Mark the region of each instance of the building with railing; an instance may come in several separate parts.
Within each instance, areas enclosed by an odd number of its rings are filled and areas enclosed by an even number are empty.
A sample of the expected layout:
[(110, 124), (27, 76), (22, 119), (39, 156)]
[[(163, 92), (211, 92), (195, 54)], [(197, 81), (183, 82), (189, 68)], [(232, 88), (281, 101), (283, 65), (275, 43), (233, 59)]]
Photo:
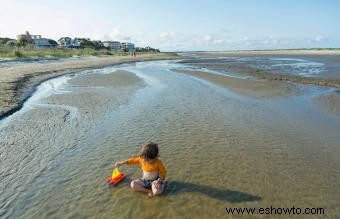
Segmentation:
[(17, 40), (18, 42), (22, 42), (24, 44), (31, 44), (37, 47), (43, 48), (46, 47), (55, 47), (55, 45), (50, 43), (50, 39), (40, 37), (42, 36), (40, 35), (31, 35), (27, 30), (25, 34), (23, 34), (17, 35)]
[(104, 46), (109, 48), (114, 51), (118, 51), (121, 50), (121, 43), (117, 41), (107, 41), (103, 42), (103, 44)]
[(132, 43), (128, 42), (124, 42), (122, 43), (121, 44), (121, 50), (124, 50), (131, 51), (135, 49), (135, 45)]
[(63, 37), (59, 39), (58, 42), (60, 46), (60, 47), (75, 48), (80, 48), (81, 44), (79, 40), (77, 39), (73, 39), (69, 37)]

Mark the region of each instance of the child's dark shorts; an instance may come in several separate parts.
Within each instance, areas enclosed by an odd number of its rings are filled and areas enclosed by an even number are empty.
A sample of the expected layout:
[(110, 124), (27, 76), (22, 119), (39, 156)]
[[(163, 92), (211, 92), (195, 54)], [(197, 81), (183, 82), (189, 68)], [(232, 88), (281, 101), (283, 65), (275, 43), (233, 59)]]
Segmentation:
[(151, 189), (152, 185), (152, 182), (156, 180), (156, 179), (149, 180), (143, 179), (140, 180), (143, 182), (144, 186), (144, 188), (149, 189)]

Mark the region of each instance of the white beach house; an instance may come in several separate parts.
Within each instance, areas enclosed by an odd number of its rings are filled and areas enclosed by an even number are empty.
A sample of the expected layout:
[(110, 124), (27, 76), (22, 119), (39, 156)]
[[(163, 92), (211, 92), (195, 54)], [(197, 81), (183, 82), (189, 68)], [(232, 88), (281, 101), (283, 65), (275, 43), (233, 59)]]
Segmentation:
[(80, 48), (81, 44), (79, 40), (77, 39), (73, 39), (69, 37), (63, 37), (59, 39), (58, 42), (60, 45), (60, 47), (75, 48)]
[(121, 43), (117, 41), (107, 41), (103, 42), (103, 44), (104, 46), (109, 48), (114, 51), (118, 51), (121, 50)]
[(122, 43), (121, 44), (121, 50), (125, 50), (132, 51), (135, 49), (135, 45), (132, 43), (128, 42), (124, 42)]
[(33, 38), (32, 40), (32, 44), (37, 47), (42, 48), (56, 47), (54, 46), (56, 45), (51, 44), (49, 40), (50, 39), (45, 38), (41, 38), (40, 34), (39, 37)]
[(51, 47), (55, 47), (55, 45), (50, 43), (50, 40), (46, 38), (42, 38), (41, 35), (31, 35), (27, 30), (25, 34), (23, 34), (17, 35), (17, 40), (20, 41), (24, 41), (35, 46), (36, 47), (42, 48)]

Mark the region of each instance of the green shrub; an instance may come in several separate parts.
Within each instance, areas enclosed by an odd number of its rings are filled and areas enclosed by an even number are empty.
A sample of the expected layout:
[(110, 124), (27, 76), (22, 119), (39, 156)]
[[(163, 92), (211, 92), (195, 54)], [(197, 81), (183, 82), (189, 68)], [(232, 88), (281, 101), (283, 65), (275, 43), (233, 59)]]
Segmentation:
[(84, 56), (99, 56), (103, 55), (110, 56), (125, 56), (130, 54), (128, 52), (120, 51), (109, 51), (105, 49), (97, 50), (89, 48), (80, 49), (64, 48), (38, 48), (28, 45), (25, 47), (18, 47), (4, 46), (0, 46), (0, 57), (7, 57), (11, 58), (24, 57), (50, 57), (48, 56), (57, 57), (61, 57)]
[(15, 50), (14, 53), (15, 58), (16, 57), (20, 57), (18, 58), (22, 57), (23, 57), (23, 56), (22, 52), (21, 52), (17, 50)]

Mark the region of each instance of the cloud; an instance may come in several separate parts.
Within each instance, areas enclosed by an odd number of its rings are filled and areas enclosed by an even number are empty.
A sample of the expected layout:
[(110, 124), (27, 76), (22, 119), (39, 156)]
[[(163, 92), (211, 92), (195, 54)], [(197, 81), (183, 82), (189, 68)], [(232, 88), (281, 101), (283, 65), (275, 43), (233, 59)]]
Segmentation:
[(207, 42), (211, 42), (212, 41), (212, 37), (210, 35), (207, 35), (203, 36), (203, 41)]
[(254, 49), (299, 48), (318, 47), (327, 46), (328, 39), (321, 35), (302, 38), (278, 37), (271, 36), (255, 38), (249, 36), (233, 37), (226, 33), (217, 33), (195, 34), (170, 31), (158, 32), (147, 32), (128, 33), (123, 30), (120, 26), (116, 26), (106, 33), (99, 30), (91, 30), (91, 32), (82, 34), (94, 40), (114, 40), (123, 42), (127, 41), (132, 42), (137, 46), (143, 47), (148, 46), (161, 49), (163, 51), (215, 50), (231, 50)]
[(163, 40), (167, 40), (174, 39), (176, 37), (176, 33), (174, 32), (163, 32), (159, 34), (159, 37)]
[(104, 36), (104, 39), (108, 40), (123, 41), (133, 41), (133, 38), (128, 34), (123, 31), (122, 30), (119, 26), (115, 27), (110, 31), (112, 32), (110, 32)]
[(325, 41), (326, 40), (327, 41), (327, 39), (324, 38), (322, 35), (317, 35), (319, 36), (316, 36), (314, 40), (317, 42)]
[(211, 35), (207, 34), (200, 37), (199, 36), (196, 40), (196, 41), (198, 44), (211, 45), (220, 45), (227, 44), (231, 42), (231, 39), (227, 37), (220, 36), (220, 35), (213, 34)]

